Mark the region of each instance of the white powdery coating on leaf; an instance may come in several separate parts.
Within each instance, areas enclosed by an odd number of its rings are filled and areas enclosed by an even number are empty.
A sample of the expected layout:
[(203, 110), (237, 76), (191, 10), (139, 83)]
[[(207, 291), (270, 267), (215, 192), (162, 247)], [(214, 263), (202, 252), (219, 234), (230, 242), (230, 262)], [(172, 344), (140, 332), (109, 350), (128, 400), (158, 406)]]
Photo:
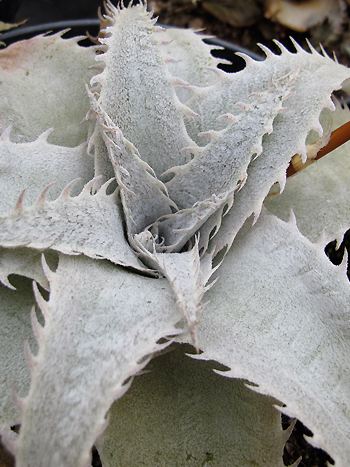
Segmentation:
[(193, 30), (177, 28), (168, 28), (156, 35), (156, 40), (160, 46), (161, 52), (165, 63), (170, 74), (175, 78), (174, 83), (177, 94), (182, 102), (186, 102), (198, 86), (207, 86), (215, 83), (216, 79), (215, 74), (208, 71), (208, 68), (214, 68), (220, 63), (219, 59), (213, 57), (210, 52), (221, 47), (206, 44), (203, 39), (207, 36), (196, 34)]
[(156, 177), (154, 172), (149, 165), (142, 160), (135, 146), (126, 139), (118, 128), (113, 126), (104, 128), (104, 139), (106, 143), (109, 155), (120, 190), (120, 194), (124, 211), (128, 233), (130, 237), (141, 232), (160, 217), (172, 212), (172, 207), (176, 210), (176, 205), (170, 199), (163, 183)]
[(0, 282), (10, 288), (14, 288), (12, 284), (9, 281), (9, 275), (14, 274), (24, 276), (33, 279), (45, 288), (48, 288), (48, 283), (43, 271), (41, 263), (41, 253), (36, 250), (32, 250), (29, 248), (18, 248), (12, 249), (0, 248)]
[(255, 62), (249, 59), (244, 71), (222, 78), (221, 85), (208, 87), (206, 92), (190, 103), (194, 110), (200, 114), (199, 130), (203, 131), (216, 125), (216, 117), (224, 112), (230, 112), (233, 102), (244, 101), (251, 93), (272, 90), (272, 83), (291, 74), (294, 78), (293, 89), (283, 103), (284, 108), (275, 119), (273, 125), (273, 132), (264, 138), (262, 154), (249, 165), (247, 181), (241, 190), (236, 194), (233, 208), (224, 218), (219, 232), (212, 241), (217, 252), (226, 246), (231, 246), (236, 234), (250, 215), (258, 216), (264, 199), (275, 182), (279, 182), (283, 188), (285, 180), (285, 173), (291, 158), (297, 153), (306, 158), (307, 149), (305, 143), (310, 130), (323, 131), (318, 120), (323, 109), (334, 107), (329, 97), (335, 89), (339, 89), (344, 81), (350, 77), (350, 71), (346, 67), (337, 64), (330, 59), (315, 53), (308, 53), (299, 48), (297, 53), (290, 53), (284, 48), (279, 56), (269, 53), (265, 62)]
[[(29, 206), (35, 202), (46, 187), (51, 183), (54, 183), (50, 188), (50, 196), (54, 198), (58, 196), (62, 190), (72, 179), (81, 178), (82, 183), (88, 182), (93, 174), (93, 161), (87, 154), (85, 143), (73, 148), (58, 146), (48, 143), (47, 139), (51, 132), (46, 130), (37, 140), (27, 143), (16, 143), (12, 141), (11, 131), (7, 128), (0, 137), (0, 216), (8, 215), (12, 211), (21, 192), (26, 189), (24, 204)], [(0, 248), (0, 282), (11, 287), (7, 277), (11, 274), (19, 274), (34, 279), (46, 288), (47, 282), (43, 274), (39, 252), (24, 248), (8, 249)], [(72, 189), (73, 194), (79, 192)]]
[[(156, 32), (153, 20), (142, 4), (132, 7), (113, 12), (113, 24), (106, 28), (107, 37), (100, 40), (108, 50), (95, 58), (105, 65), (104, 71), (91, 80), (91, 85), (97, 87), (99, 94), (99, 103), (123, 133), (125, 137), (137, 147), (143, 160), (148, 163), (158, 175), (171, 167), (189, 161), (189, 156), (180, 151), (192, 143), (186, 132), (182, 112), (182, 106), (170, 84), (170, 80), (158, 46), (154, 38)], [(95, 150), (97, 169), (103, 173), (107, 158), (104, 147), (96, 134)]]
[(15, 393), (22, 395), (29, 389), (30, 376), (24, 356), (24, 346), (26, 341), (33, 343), (30, 314), (31, 308), (35, 302), (29, 281), (23, 282), (16, 280), (17, 291), (10, 290), (0, 285), (0, 328), (1, 332), (0, 345), (0, 427), (8, 427), (14, 425), (19, 422), (19, 411), (15, 403)]
[(195, 328), (199, 321), (202, 310), (202, 299), (205, 292), (205, 286), (211, 275), (211, 267), (209, 271), (207, 269), (209, 263), (206, 261), (204, 265), (204, 272), (202, 273), (198, 247), (198, 240), (190, 251), (179, 253), (157, 253), (155, 250), (155, 244), (153, 244), (153, 254), (140, 246), (143, 253), (141, 257), (145, 257), (145, 261), (148, 261), (152, 267), (163, 274), (167, 279), (174, 294), (177, 306), (184, 317), (195, 342)]
[(93, 160), (87, 154), (85, 144), (72, 148), (54, 145), (47, 142), (50, 132), (46, 132), (33, 142), (25, 143), (16, 143), (11, 141), (12, 135), (5, 131), (0, 139), (0, 190), (1, 194), (0, 205), (0, 215), (8, 214), (13, 208), (22, 190), (26, 190), (25, 203), (32, 204), (39, 196), (42, 191), (51, 183), (50, 193), (52, 197), (57, 197), (69, 182), (79, 177), (86, 184), (93, 176)]
[[(323, 236), (324, 245), (329, 241), (333, 240), (344, 233), (350, 227), (350, 143), (347, 143), (299, 173), (292, 177), (288, 178), (284, 192), (279, 196), (268, 197), (265, 202), (266, 207), (273, 213), (284, 219), (288, 218), (290, 210), (294, 212), (301, 232), (312, 241), (317, 241)], [(350, 113), (348, 107), (342, 108), (338, 104), (333, 116), (333, 130), (350, 120)]]
[(109, 425), (97, 446), (104, 467), (140, 465), (155, 466), (181, 466), (196, 467), (204, 465), (240, 467), (284, 467), (282, 459), (283, 447), (290, 431), (282, 432), (280, 415), (273, 405), (276, 401), (247, 389), (242, 381), (224, 379), (212, 371), (213, 364), (197, 362), (183, 354), (189, 347), (182, 346), (154, 359), (147, 367), (148, 372), (136, 378), (129, 392), (120, 401), (113, 405), (109, 415)]
[(272, 396), (286, 404), (284, 412), (302, 421), (314, 434), (312, 442), (328, 452), (336, 462), (337, 467), (347, 467), (350, 456), (350, 369), (349, 365), (350, 343), (349, 309), (350, 297), (350, 287), (343, 271), (332, 265), (322, 251), (300, 234), (294, 223), (286, 223), (264, 212), (255, 226), (249, 229), (243, 228), (219, 270), (219, 281), (206, 297), (209, 301), (197, 331), (199, 347), (205, 352), (200, 358), (217, 360), (231, 369), (225, 376), (246, 379), (259, 386), (252, 389)]
[(109, 195), (106, 194), (109, 182), (103, 185), (94, 195), (93, 193), (97, 182), (93, 179), (92, 184), (88, 183), (77, 197), (71, 197), (68, 191), (64, 190), (58, 199), (51, 201), (38, 202), (29, 208), (23, 208), (19, 206), (9, 215), (5, 217), (0, 217), (0, 247), (12, 248), (17, 247), (26, 247), (40, 250), (51, 249), (70, 255), (83, 254), (92, 258), (103, 258), (124, 266), (128, 266), (143, 270), (145, 269), (131, 249), (124, 236), (121, 207), (118, 201), (118, 192), (116, 191)]
[(125, 381), (139, 371), (147, 363), (149, 355), (163, 347), (156, 344), (160, 338), (177, 333), (176, 325), (180, 318), (166, 280), (152, 279), (133, 274), (102, 261), (96, 261), (83, 257), (61, 257), (56, 273), (49, 273), (51, 295), (48, 303), (36, 296), (46, 320), (39, 339), (39, 353), (34, 357), (36, 364), (32, 372), (32, 379), (29, 395), (25, 398), (20, 434), (16, 448), (16, 458), (18, 467), (84, 467), (89, 460), (89, 452), (93, 444), (105, 427), (105, 414), (115, 399), (119, 398), (128, 387)]
[(272, 132), (272, 124), (276, 116), (282, 110), (282, 103), (290, 91), (290, 81), (281, 80), (272, 90), (250, 95), (247, 100), (239, 106), (232, 105), (231, 112), (227, 117), (229, 122), (226, 128), (218, 132), (209, 132), (208, 135), (211, 140), (188, 164), (172, 168), (168, 172), (175, 175), (166, 185), (170, 196), (180, 208), (190, 208), (197, 202), (207, 200), (213, 195), (220, 195), (227, 191), (233, 191), (244, 183), (248, 166), (253, 156), (259, 156), (262, 151), (262, 141), (265, 134)]
[(94, 74), (93, 70), (89, 69), (94, 63), (95, 47), (81, 47), (76, 43), (80, 38), (61, 39), (61, 33), (49, 36), (38, 36), (25, 41), (18, 42), (0, 51), (0, 100), (3, 104), (0, 119), (0, 133), (3, 129), (12, 124), (14, 131), (14, 137), (16, 141), (33, 141), (45, 130), (52, 127), (55, 131), (50, 137), (50, 142), (66, 146), (74, 146), (83, 142), (87, 135), (87, 125), (81, 123), (90, 107), (84, 86)]
[(214, 195), (210, 198), (204, 201), (197, 203), (191, 208), (183, 209), (175, 213), (162, 217), (156, 222), (150, 226), (150, 230), (154, 236), (162, 240), (164, 242), (156, 245), (157, 251), (170, 253), (175, 252), (179, 252), (184, 246), (196, 233), (206, 220), (214, 213), (225, 205), (232, 205), (233, 196), (233, 192), (227, 192), (218, 197)]

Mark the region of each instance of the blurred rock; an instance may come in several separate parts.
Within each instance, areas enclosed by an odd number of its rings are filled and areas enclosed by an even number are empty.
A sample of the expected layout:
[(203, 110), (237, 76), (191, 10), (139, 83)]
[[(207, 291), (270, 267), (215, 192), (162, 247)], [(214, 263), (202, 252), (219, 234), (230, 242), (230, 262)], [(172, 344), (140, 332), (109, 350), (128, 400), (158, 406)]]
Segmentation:
[(304, 32), (322, 23), (327, 19), (330, 25), (340, 25), (343, 21), (346, 10), (346, 6), (344, 0), (306, 0), (302, 1), (298, 0), (265, 0), (265, 17), (271, 20), (279, 23), (289, 28), (299, 32)]
[(211, 0), (207, 0), (201, 3), (204, 9), (220, 20), (235, 27), (243, 27), (253, 25), (262, 15), (262, 6), (260, 0), (223, 0), (219, 1)]

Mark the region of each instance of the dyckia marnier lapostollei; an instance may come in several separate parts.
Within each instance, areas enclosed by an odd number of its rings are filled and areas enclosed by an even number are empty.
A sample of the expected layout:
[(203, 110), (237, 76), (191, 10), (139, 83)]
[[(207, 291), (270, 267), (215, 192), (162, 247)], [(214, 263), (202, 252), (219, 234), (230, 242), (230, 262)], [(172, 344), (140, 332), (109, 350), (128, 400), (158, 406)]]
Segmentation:
[[(349, 111), (330, 97), (350, 76), (350, 70), (311, 48), (305, 51), (296, 42), (293, 54), (282, 47), (279, 56), (264, 48), (267, 59), (259, 63), (246, 57), (245, 70), (229, 75), (218, 69), (207, 45), (192, 31), (158, 28), (144, 4), (119, 9), (106, 4), (106, 25), (97, 47), (80, 48), (77, 39), (64, 39), (61, 34), (41, 36), (15, 44), (0, 52), (1, 138), (0, 145), (1, 215), (0, 219), (1, 337), (1, 421), (3, 441), (14, 453), (18, 467), (81, 467), (89, 465), (91, 448), (96, 443), (104, 467), (143, 465), (283, 466), (282, 451), (290, 431), (281, 429), (280, 411), (300, 420), (314, 433), (311, 442), (329, 452), (338, 467), (347, 466), (350, 458), (349, 379), (349, 285), (343, 268), (332, 265), (322, 251), (328, 241), (338, 237), (349, 227), (349, 161), (347, 145), (286, 181), (286, 170), (294, 154), (311, 160), (326, 143), (332, 131), (349, 119)], [(276, 182), (285, 193), (265, 199)], [(23, 342), (30, 341), (26, 351), (28, 363), (23, 362)], [(9, 430), (14, 424), (20, 424), (19, 435)], [(17, 388), (17, 406), (13, 402), (13, 385)], [(186, 357), (190, 345), (199, 352)], [(155, 356), (144, 375), (141, 370)], [(296, 213), (289, 220), (290, 208)]]

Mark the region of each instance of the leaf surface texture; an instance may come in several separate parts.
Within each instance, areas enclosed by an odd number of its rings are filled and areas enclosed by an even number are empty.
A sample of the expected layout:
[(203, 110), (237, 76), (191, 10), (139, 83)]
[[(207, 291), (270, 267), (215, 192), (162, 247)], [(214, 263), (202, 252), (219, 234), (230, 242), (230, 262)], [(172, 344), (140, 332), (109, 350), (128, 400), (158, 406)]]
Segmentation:
[(350, 341), (349, 314), (350, 287), (343, 271), (330, 263), (321, 248), (311, 243), (299, 233), (294, 222), (286, 223), (264, 212), (255, 226), (251, 228), (247, 225), (239, 235), (219, 270), (219, 280), (206, 296), (209, 303), (197, 329), (198, 345), (205, 352), (197, 358), (217, 361), (231, 369), (223, 374), (230, 377), (245, 379), (258, 386), (251, 386), (256, 391), (273, 396), (286, 405), (282, 410), (291, 416), (300, 419), (314, 434), (313, 443), (327, 450), (340, 467), (346, 466), (350, 455), (349, 449), (350, 427), (348, 407), (350, 400), (350, 370), (349, 363)]
[(10, 215), (0, 218), (1, 231), (0, 236), (0, 246), (9, 248), (20, 247), (24, 246), (40, 250), (51, 249), (70, 255), (81, 254), (97, 259), (104, 258), (121, 265), (133, 267), (137, 269), (145, 269), (135, 255), (124, 237), (121, 208), (118, 199), (118, 191), (107, 195), (107, 191), (110, 181), (101, 186), (98, 180), (94, 179), (86, 185), (79, 195), (74, 197), (70, 196), (70, 185), (62, 191), (60, 197), (53, 201), (40, 200), (32, 206), (28, 208), (17, 207)]
[[(144, 5), (137, 5), (131, 8), (117, 10), (110, 4), (110, 24), (106, 29), (106, 36), (102, 40), (104, 53), (96, 57), (104, 67), (103, 71), (91, 81), (92, 88), (98, 95), (99, 103), (128, 140), (132, 142), (140, 152), (141, 157), (158, 175), (173, 166), (188, 161), (190, 157), (180, 150), (192, 143), (186, 131), (183, 119), (183, 111), (190, 111), (180, 103), (173, 88), (170, 84), (171, 79), (154, 36), (158, 33), (150, 14), (146, 10)], [(104, 165), (108, 159), (97, 129), (94, 134), (95, 153), (97, 168), (102, 174), (105, 169)]]
[(183, 354), (184, 350), (180, 347), (156, 358), (147, 366), (147, 373), (136, 378), (131, 389), (125, 397), (113, 405), (109, 415), (110, 423), (98, 446), (104, 467), (113, 467), (128, 465), (140, 465), (159, 466), (164, 465), (196, 467), (202, 465), (245, 467), (251, 466), (264, 467), (268, 465), (276, 467), (283, 467), (282, 454), (284, 444), (289, 433), (281, 430), (280, 414), (273, 406), (275, 400), (255, 393), (245, 387), (242, 381), (225, 379), (212, 372), (212, 363), (196, 362)]
[[(268, 209), (282, 219), (286, 219), (292, 209), (297, 219), (298, 225), (302, 233), (312, 241), (319, 241), (323, 235), (324, 246), (329, 241), (333, 240), (344, 233), (349, 228), (350, 212), (350, 143), (347, 143), (294, 176), (287, 179), (285, 190), (281, 195), (268, 197), (265, 204)], [(333, 117), (333, 130), (350, 120), (350, 112), (346, 105), (343, 109), (338, 102)]]
[(50, 138), (50, 143), (66, 146), (75, 146), (86, 140), (87, 134), (87, 124), (81, 123), (89, 109), (89, 102), (85, 89), (85, 85), (95, 72), (90, 68), (94, 63), (95, 52), (93, 47), (80, 47), (77, 42), (83, 38), (62, 39), (62, 32), (47, 36), (38, 36), (28, 40), (17, 42), (0, 51), (0, 99), (2, 103), (2, 110), (0, 118), (0, 132), (12, 124), (15, 141), (27, 142), (32, 141), (49, 128), (55, 128)]
[(93, 177), (93, 161), (87, 154), (85, 143), (73, 148), (69, 148), (48, 143), (49, 132), (44, 132), (36, 141), (25, 143), (16, 143), (12, 141), (13, 133), (4, 132), (0, 141), (0, 181), (2, 193), (0, 204), (0, 215), (6, 214), (12, 210), (22, 190), (26, 190), (25, 201), (29, 205), (35, 201), (46, 187), (52, 183), (50, 193), (52, 197), (57, 197), (66, 185), (74, 179), (80, 178), (84, 184)]
[(270, 189), (276, 181), (283, 190), (286, 177), (286, 170), (292, 157), (297, 153), (306, 159), (307, 155), (306, 140), (311, 131), (322, 134), (323, 130), (319, 120), (323, 109), (335, 109), (330, 97), (333, 91), (340, 88), (350, 75), (347, 68), (319, 54), (314, 50), (307, 52), (297, 46), (297, 53), (291, 53), (281, 46), (281, 55), (275, 55), (266, 48), (267, 59), (262, 62), (257, 62), (246, 57), (247, 65), (243, 71), (229, 76), (222, 74), (217, 85), (209, 87), (188, 104), (200, 115), (198, 130), (203, 131), (217, 127), (216, 117), (230, 110), (233, 102), (244, 101), (251, 93), (272, 90), (273, 83), (289, 76), (293, 79), (293, 87), (283, 104), (283, 109), (273, 121), (273, 132), (265, 137), (261, 155), (249, 164), (247, 180), (243, 187), (236, 195), (234, 205), (223, 219), (219, 232), (212, 241), (217, 252), (227, 246), (230, 247), (235, 237), (247, 218), (253, 214), (258, 217), (263, 202)]
[(180, 332), (175, 327), (180, 318), (165, 280), (146, 278), (129, 272), (102, 261), (96, 261), (83, 257), (69, 257), (62, 255), (56, 272), (49, 272), (50, 298), (46, 303), (37, 292), (37, 299), (45, 320), (45, 326), (40, 330), (38, 342), (39, 348), (37, 355), (33, 356), (34, 365), (30, 390), (23, 403), (22, 425), (16, 449), (18, 466), (57, 467), (84, 467), (89, 461), (89, 450), (105, 427), (105, 415), (112, 402), (123, 394), (128, 387), (126, 380), (142, 369), (150, 355), (161, 348), (157, 343), (160, 338)]
[(1, 329), (0, 352), (0, 428), (14, 425), (20, 421), (20, 412), (16, 406), (15, 401), (15, 394), (23, 395), (28, 390), (30, 381), (30, 373), (24, 355), (25, 342), (29, 340), (33, 346), (35, 343), (32, 336), (30, 311), (35, 302), (29, 281), (21, 280), (16, 279), (17, 290), (11, 290), (0, 285), (0, 325)]

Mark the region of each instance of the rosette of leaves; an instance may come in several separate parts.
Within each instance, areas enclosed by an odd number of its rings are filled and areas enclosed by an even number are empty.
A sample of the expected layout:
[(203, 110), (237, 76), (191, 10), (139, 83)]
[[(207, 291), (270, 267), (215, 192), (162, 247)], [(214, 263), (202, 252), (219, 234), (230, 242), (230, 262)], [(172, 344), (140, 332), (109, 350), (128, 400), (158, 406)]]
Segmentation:
[[(330, 155), (287, 182), (288, 199), (303, 230), (301, 234), (293, 216), (287, 222), (268, 212), (262, 204), (276, 182), (282, 192), (286, 181), (286, 170), (294, 154), (309, 162), (327, 141), (333, 127), (348, 119), (348, 111), (334, 104), (330, 96), (350, 77), (350, 71), (328, 57), (296, 45), (293, 54), (282, 47), (279, 56), (264, 48), (266, 60), (258, 63), (245, 56), (246, 68), (231, 76), (218, 69), (209, 47), (194, 32), (159, 28), (144, 4), (118, 9), (107, 3), (99, 46), (79, 47), (80, 38), (64, 39), (61, 34), (40, 36), (13, 45), (0, 52), (1, 135), (0, 150), (1, 204), (0, 232), (1, 322), (1, 429), (3, 443), (14, 453), (17, 466), (74, 467), (89, 465), (91, 448), (96, 443), (104, 466), (147, 465), (190, 465), (283, 466), (282, 449), (290, 432), (281, 429), (280, 411), (300, 420), (313, 432), (312, 443), (328, 451), (338, 466), (346, 466), (350, 456), (349, 429), (349, 286), (344, 269), (330, 264), (323, 250), (328, 240), (339, 238), (349, 225), (349, 161), (345, 153)], [(283, 216), (291, 209), (283, 196), (271, 198), (268, 208)], [(18, 436), (9, 428), (20, 424)], [(152, 358), (148, 371), (141, 371)]]

